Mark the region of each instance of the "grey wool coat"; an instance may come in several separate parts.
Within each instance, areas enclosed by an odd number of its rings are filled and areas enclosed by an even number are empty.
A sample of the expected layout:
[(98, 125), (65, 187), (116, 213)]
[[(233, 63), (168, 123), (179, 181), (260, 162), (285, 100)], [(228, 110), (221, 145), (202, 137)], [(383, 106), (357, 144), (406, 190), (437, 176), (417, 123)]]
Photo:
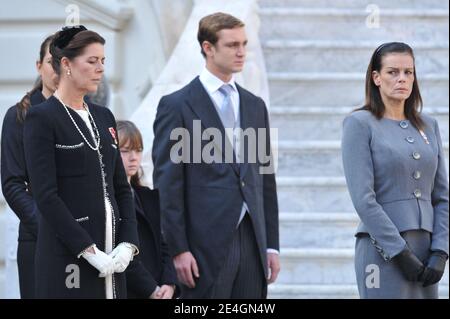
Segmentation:
[(424, 230), (432, 233), (430, 250), (440, 250), (449, 253), (449, 224), (448, 181), (445, 162), (445, 157), (437, 121), (424, 114), (420, 114), (426, 125), (422, 135), (408, 120), (400, 121), (383, 118), (378, 120), (370, 112), (362, 110), (354, 112), (345, 118), (343, 125), (342, 150), (343, 163), (348, 189), (355, 208), (361, 220), (356, 233), (368, 233), (384, 260), (389, 260), (403, 250), (406, 244), (400, 233), (410, 230)]

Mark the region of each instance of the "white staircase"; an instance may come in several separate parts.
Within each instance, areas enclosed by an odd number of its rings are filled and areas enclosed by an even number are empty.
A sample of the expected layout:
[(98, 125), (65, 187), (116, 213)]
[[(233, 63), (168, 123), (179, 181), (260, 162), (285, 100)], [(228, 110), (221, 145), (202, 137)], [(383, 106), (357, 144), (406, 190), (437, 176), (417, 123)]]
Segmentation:
[[(279, 157), (277, 176), (280, 212), (280, 230), (282, 270), (277, 283), (269, 287), (269, 298), (358, 298), (353, 262), (354, 254), (354, 233), (358, 220), (347, 191), (341, 161), (340, 145), (342, 120), (350, 111), (363, 103), (365, 72), (373, 50), (382, 42), (403, 41), (408, 43), (415, 49), (418, 77), (426, 112), (438, 118), (448, 160), (449, 100), (449, 81), (448, 2), (441, 0), (420, 1), (416, 0), (260, 0), (261, 38), (268, 72), (271, 104), (271, 126), (279, 129), (278, 153)], [(379, 28), (374, 29), (366, 26), (366, 7), (369, 3), (377, 5), (381, 15)], [(448, 298), (448, 273), (440, 289), (442, 297)]]

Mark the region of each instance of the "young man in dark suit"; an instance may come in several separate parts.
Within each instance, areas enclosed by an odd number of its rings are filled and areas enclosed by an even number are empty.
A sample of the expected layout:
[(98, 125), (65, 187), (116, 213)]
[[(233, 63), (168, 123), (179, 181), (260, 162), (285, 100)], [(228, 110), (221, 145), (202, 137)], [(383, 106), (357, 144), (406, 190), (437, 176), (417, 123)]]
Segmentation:
[[(200, 76), (178, 91), (163, 97), (160, 101), (154, 126), (155, 136), (152, 153), (154, 165), (154, 183), (160, 194), (163, 231), (181, 284), (181, 298), (265, 298), (267, 294), (267, 284), (275, 281), (279, 271), (279, 257), (278, 208), (274, 170), (262, 173), (274, 163), (269, 155), (267, 160), (252, 160), (252, 155), (258, 154), (261, 147), (270, 154), (270, 142), (268, 112), (262, 99), (252, 94), (235, 83), (233, 74), (243, 70), (247, 40), (243, 22), (228, 14), (216, 13), (202, 18), (199, 24), (198, 38), (206, 64)], [(255, 140), (246, 142), (239, 131), (254, 132)], [(183, 157), (179, 159), (177, 149), (181, 144)], [(214, 153), (212, 161), (205, 158)], [(182, 140), (177, 139), (181, 131)]]

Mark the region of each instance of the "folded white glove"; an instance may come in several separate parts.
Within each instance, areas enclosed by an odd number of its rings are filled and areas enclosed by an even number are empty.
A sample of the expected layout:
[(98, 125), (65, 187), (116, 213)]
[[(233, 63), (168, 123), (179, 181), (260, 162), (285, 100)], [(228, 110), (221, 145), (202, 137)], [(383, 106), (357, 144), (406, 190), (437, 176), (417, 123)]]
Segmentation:
[(108, 255), (113, 258), (114, 270), (114, 272), (120, 273), (124, 271), (128, 266), (133, 257), (133, 250), (134, 250), (131, 244), (127, 243), (121, 243)]
[(100, 250), (94, 245), (93, 247), (96, 254), (86, 251), (82, 254), (83, 259), (84, 258), (94, 267), (100, 272), (99, 277), (105, 277), (114, 273), (114, 262), (111, 256), (107, 255), (107, 254)]

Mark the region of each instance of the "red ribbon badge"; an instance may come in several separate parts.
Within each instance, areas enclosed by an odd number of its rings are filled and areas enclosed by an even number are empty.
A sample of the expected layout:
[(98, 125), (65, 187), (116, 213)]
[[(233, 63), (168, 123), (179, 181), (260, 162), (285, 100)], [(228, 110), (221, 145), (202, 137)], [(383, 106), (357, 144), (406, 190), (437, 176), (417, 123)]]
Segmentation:
[(116, 132), (114, 128), (113, 127), (109, 127), (109, 131), (113, 139), (115, 144), (119, 144), (118, 143), (116, 135)]

